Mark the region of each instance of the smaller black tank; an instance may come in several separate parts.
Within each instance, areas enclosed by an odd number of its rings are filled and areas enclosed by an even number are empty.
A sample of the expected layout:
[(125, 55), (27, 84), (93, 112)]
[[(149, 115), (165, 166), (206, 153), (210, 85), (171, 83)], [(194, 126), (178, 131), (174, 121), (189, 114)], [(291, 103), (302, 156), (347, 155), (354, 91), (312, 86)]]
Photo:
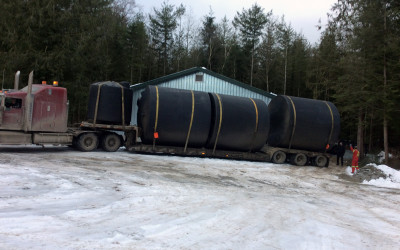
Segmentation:
[(216, 149), (242, 151), (257, 151), (265, 145), (267, 140), (269, 129), (269, 116), (267, 104), (261, 100), (249, 98), (209, 93), (212, 105), (212, 124), (207, 147), (211, 149)]
[(211, 105), (208, 93), (195, 91), (159, 87), (151, 86), (147, 86), (138, 102), (138, 124), (142, 129), (142, 134), (141, 138), (143, 143), (170, 146), (185, 147), (186, 143), (188, 147), (205, 147), (210, 129), (211, 111)]
[(268, 141), (268, 145), (278, 147), (297, 149), (324, 152), (327, 144), (333, 145), (338, 139), (340, 131), (340, 117), (337, 109), (333, 103), (325, 101), (280, 95), (272, 99), (268, 107), (271, 121), (270, 126), (270, 131)]
[[(89, 92), (89, 96), (88, 111), (87, 115), (89, 121), (99, 123), (121, 125), (126, 125), (130, 124), (132, 107), (132, 98), (133, 96), (132, 91), (129, 87), (129, 83), (125, 82), (121, 83), (113, 82), (99, 82), (91, 84)], [(98, 101), (97, 117), (95, 117), (96, 113), (96, 104)], [(122, 115), (124, 111), (124, 120)]]

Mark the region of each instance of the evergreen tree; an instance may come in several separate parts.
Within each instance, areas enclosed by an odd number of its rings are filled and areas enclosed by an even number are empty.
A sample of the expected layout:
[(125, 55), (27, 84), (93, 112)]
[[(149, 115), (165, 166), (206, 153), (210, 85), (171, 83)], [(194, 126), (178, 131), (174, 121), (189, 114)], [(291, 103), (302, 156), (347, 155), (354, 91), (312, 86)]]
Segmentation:
[(221, 22), (218, 26), (218, 30), (219, 39), (221, 43), (223, 54), (222, 64), (220, 69), (220, 73), (223, 74), (225, 73), (225, 68), (227, 64), (227, 62), (231, 54), (232, 46), (233, 48), (236, 39), (235, 35), (229, 21), (225, 16), (221, 21)]
[(319, 46), (313, 50), (311, 61), (312, 67), (308, 71), (308, 75), (307, 86), (312, 90), (313, 94), (313, 98), (318, 99), (327, 100), (331, 100), (333, 93), (333, 88), (340, 74), (339, 67), (340, 56), (334, 32), (328, 29), (322, 33), (322, 37)]
[(260, 36), (262, 35), (262, 31), (265, 25), (268, 21), (269, 16), (272, 15), (272, 12), (265, 14), (263, 8), (256, 4), (254, 4), (251, 8), (247, 10), (243, 9), (241, 13), (237, 12), (236, 16), (234, 18), (233, 22), (234, 26), (238, 28), (240, 32), (243, 44), (245, 46), (250, 48), (251, 55), (250, 70), (250, 85), (253, 85), (253, 78), (255, 59), (255, 51), (258, 46)]
[(212, 9), (210, 9), (209, 14), (205, 16), (204, 16), (202, 24), (204, 24), (203, 25), (200, 32), (203, 45), (205, 48), (204, 52), (206, 64), (208, 69), (212, 70), (216, 63), (216, 55), (215, 55), (218, 48), (217, 47), (219, 43), (217, 35), (217, 26), (215, 23), (215, 17), (212, 11)]
[(149, 39), (146, 28), (146, 25), (144, 21), (144, 16), (139, 13), (134, 16), (132, 20), (128, 26), (128, 45), (130, 61), (129, 65), (130, 71), (130, 76), (129, 78), (131, 83), (140, 83), (146, 79), (146, 75), (145, 71), (152, 62), (151, 54), (148, 48)]
[(150, 21), (150, 30), (152, 46), (157, 53), (161, 64), (162, 69), (161, 73), (164, 75), (170, 72), (169, 64), (171, 60), (171, 50), (173, 46), (174, 39), (173, 35), (175, 30), (177, 27), (177, 18), (182, 15), (185, 11), (182, 5), (176, 9), (174, 5), (167, 4), (166, 2), (163, 2), (160, 9), (153, 8), (155, 14), (149, 15)]
[(281, 50), (283, 61), (283, 95), (286, 95), (288, 78), (288, 57), (289, 49), (293, 42), (295, 33), (293, 29), (289, 24), (288, 26), (284, 20), (284, 17), (282, 17), (281, 21), (278, 25), (277, 34), (277, 38), (279, 42)]
[(22, 84), (27, 83), (27, 75), (31, 70), (35, 71), (35, 82), (43, 80), (58, 80), (60, 84), (68, 88), (70, 104), (70, 121), (74, 122), (84, 120), (86, 116), (87, 95), (89, 84), (95, 81), (109, 79), (120, 80), (126, 72), (126, 63), (124, 55), (124, 38), (126, 22), (123, 15), (117, 11), (112, 1), (97, 0), (89, 1), (58, 0), (24, 1), (20, 0), (12, 1), (2, 0), (1, 16), (2, 20), (0, 26), (1, 34), (0, 38), (1, 66), (9, 76), (7, 82), (12, 82), (13, 72), (21, 69), (22, 75)]
[(261, 64), (263, 65), (264, 73), (263, 72), (264, 77), (261, 77), (264, 84), (263, 85), (266, 91), (270, 92), (271, 87), (270, 89), (271, 76), (270, 78), (272, 68), (277, 56), (276, 47), (277, 41), (276, 43), (275, 31), (276, 27), (275, 22), (270, 21), (272, 22), (267, 23), (265, 31), (262, 42), (260, 46), (260, 54), (262, 55)]
[(183, 20), (182, 20), (186, 10), (186, 8), (181, 4), (177, 9), (177, 14), (176, 12), (177, 18), (177, 31), (174, 36), (175, 42), (175, 44), (172, 50), (174, 65), (174, 71), (180, 71), (182, 67), (181, 63), (183, 59), (187, 53), (185, 53), (185, 48), (184, 44), (185, 40), (185, 34), (184, 29)]
[[(383, 125), (383, 136), (385, 152), (387, 155), (389, 143), (388, 128), (390, 125), (390, 114), (396, 102), (396, 98), (391, 98), (398, 88), (394, 87), (394, 82), (398, 79), (395, 73), (396, 69), (389, 66), (391, 62), (399, 60), (398, 48), (398, 44), (388, 42), (398, 37), (396, 22), (397, 22), (399, 13), (396, 9), (397, 2), (388, 0), (373, 1), (351, 0), (341, 0), (334, 6), (333, 10), (337, 14), (332, 19), (330, 25), (335, 29), (342, 53), (341, 67), (343, 71), (343, 75), (339, 79), (339, 84), (335, 88), (336, 95), (335, 96), (338, 102), (344, 109), (349, 110), (349, 114), (357, 118), (357, 142), (360, 147), (360, 152), (363, 152), (365, 121), (367, 110), (372, 110), (377, 107), (383, 111), (381, 117), (374, 115), (374, 119), (377, 118), (382, 119)], [(390, 12), (394, 10), (393, 15)]]

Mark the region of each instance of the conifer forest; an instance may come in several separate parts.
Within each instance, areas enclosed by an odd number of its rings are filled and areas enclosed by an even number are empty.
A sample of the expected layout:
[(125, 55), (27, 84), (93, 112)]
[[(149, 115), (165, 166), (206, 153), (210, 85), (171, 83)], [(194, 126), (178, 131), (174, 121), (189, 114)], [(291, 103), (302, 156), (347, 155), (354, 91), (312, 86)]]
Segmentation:
[(135, 84), (193, 67), (204, 67), (215, 72), (272, 93), (331, 101), (336, 105), (341, 115), (341, 138), (357, 144), (362, 152), (383, 149), (387, 151), (400, 151), (400, 2), (396, 0), (338, 0), (328, 13), (328, 25), (321, 27), (316, 23), (315, 28), (321, 30), (321, 37), (317, 43), (312, 44), (301, 34), (294, 30), (284, 17), (276, 16), (272, 11), (261, 7), (255, 3), (248, 9), (238, 9), (233, 19), (215, 17), (211, 7), (208, 14), (197, 19), (188, 11), (188, 6), (171, 4), (164, 2), (154, 7), (150, 13), (141, 12), (132, 0), (93, 0), (87, 1), (65, 0), (0, 0), (0, 64), (2, 89), (13, 88), (14, 75), (17, 70), (21, 71), (21, 87), (27, 84), (29, 71), (34, 70), (34, 82), (58, 80), (60, 86), (68, 88), (70, 124), (86, 120), (86, 109), (90, 84), (104, 80), (125, 81)]

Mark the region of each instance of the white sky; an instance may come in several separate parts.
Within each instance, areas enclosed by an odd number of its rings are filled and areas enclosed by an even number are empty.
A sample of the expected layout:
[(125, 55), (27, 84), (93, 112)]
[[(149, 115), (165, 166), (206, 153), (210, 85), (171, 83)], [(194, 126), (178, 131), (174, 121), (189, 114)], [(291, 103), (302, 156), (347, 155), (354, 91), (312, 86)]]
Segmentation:
[[(180, 5), (181, 3), (189, 9), (190, 8), (196, 20), (200, 20), (200, 18), (208, 13), (211, 6), (214, 13), (217, 18), (218, 22), (226, 15), (229, 20), (232, 20), (238, 10), (240, 12), (243, 8), (248, 9), (255, 3), (263, 7), (266, 13), (273, 9), (273, 14), (280, 17), (284, 14), (286, 22), (291, 24), (294, 29), (299, 33), (301, 33), (312, 43), (318, 42), (320, 37), (320, 31), (317, 30), (316, 25), (318, 24), (318, 20), (321, 19), (323, 25), (326, 25), (327, 15), (333, 5), (337, 0), (261, 0), (257, 1), (253, 0), (228, 0), (224, 1), (210, 0), (169, 0), (168, 2), (176, 6)], [(136, 0), (136, 4), (146, 13), (151, 13), (153, 8), (154, 7), (159, 8), (164, 0)]]

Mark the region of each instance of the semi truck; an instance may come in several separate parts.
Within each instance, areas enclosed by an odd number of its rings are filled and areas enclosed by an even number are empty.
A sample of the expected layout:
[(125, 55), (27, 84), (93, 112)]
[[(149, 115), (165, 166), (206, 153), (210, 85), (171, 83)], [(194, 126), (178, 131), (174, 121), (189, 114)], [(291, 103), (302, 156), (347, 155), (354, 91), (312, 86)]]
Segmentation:
[[(151, 88), (144, 92), (152, 94), (142, 97), (139, 109), (143, 110), (138, 118), (142, 123), (137, 126), (126, 124), (130, 118), (125, 119), (126, 109), (131, 104), (124, 101), (124, 94), (121, 84), (122, 95), (110, 95), (111, 91), (105, 91), (101, 96), (100, 89), (106, 82), (98, 84), (90, 91), (95, 94), (89, 97), (90, 118), (73, 127), (68, 127), (68, 111), (69, 105), (66, 88), (59, 87), (57, 81), (53, 85), (43, 84), (33, 84), (33, 70), (29, 75), (28, 86), (18, 90), (20, 72), (16, 72), (14, 89), (4, 90), (0, 93), (0, 144), (15, 145), (67, 145), (83, 151), (90, 151), (100, 148), (108, 152), (114, 152), (124, 145), (129, 152), (205, 157), (271, 162), (279, 164), (288, 162), (300, 166), (307, 165), (328, 166), (330, 155), (324, 150), (326, 145), (332, 144), (337, 139), (340, 126), (338, 112), (332, 103), (300, 98), (284, 96), (277, 98), (273, 105), (268, 106), (260, 100), (219, 95), (214, 93), (202, 93), (180, 90)], [(111, 103), (121, 103), (122, 124), (105, 123), (96, 118), (115, 112), (110, 107)], [(107, 107), (100, 113), (101, 107)], [(271, 112), (271, 123), (269, 118)]]
[(14, 89), (3, 90), (0, 94), (0, 144), (15, 145), (25, 145), (29, 144), (44, 145), (48, 144), (53, 145), (67, 145), (75, 147), (83, 151), (90, 151), (101, 147), (103, 150), (111, 152), (118, 150), (122, 144), (129, 145), (137, 140), (139, 130), (137, 126), (123, 125), (117, 125), (97, 123), (95, 118), (91, 121), (83, 121), (78, 127), (68, 127), (68, 109), (69, 105), (66, 88), (60, 87), (56, 81), (53, 85), (43, 84), (33, 84), (33, 70), (29, 75), (28, 86), (18, 90), (20, 72), (18, 71), (15, 76)]

